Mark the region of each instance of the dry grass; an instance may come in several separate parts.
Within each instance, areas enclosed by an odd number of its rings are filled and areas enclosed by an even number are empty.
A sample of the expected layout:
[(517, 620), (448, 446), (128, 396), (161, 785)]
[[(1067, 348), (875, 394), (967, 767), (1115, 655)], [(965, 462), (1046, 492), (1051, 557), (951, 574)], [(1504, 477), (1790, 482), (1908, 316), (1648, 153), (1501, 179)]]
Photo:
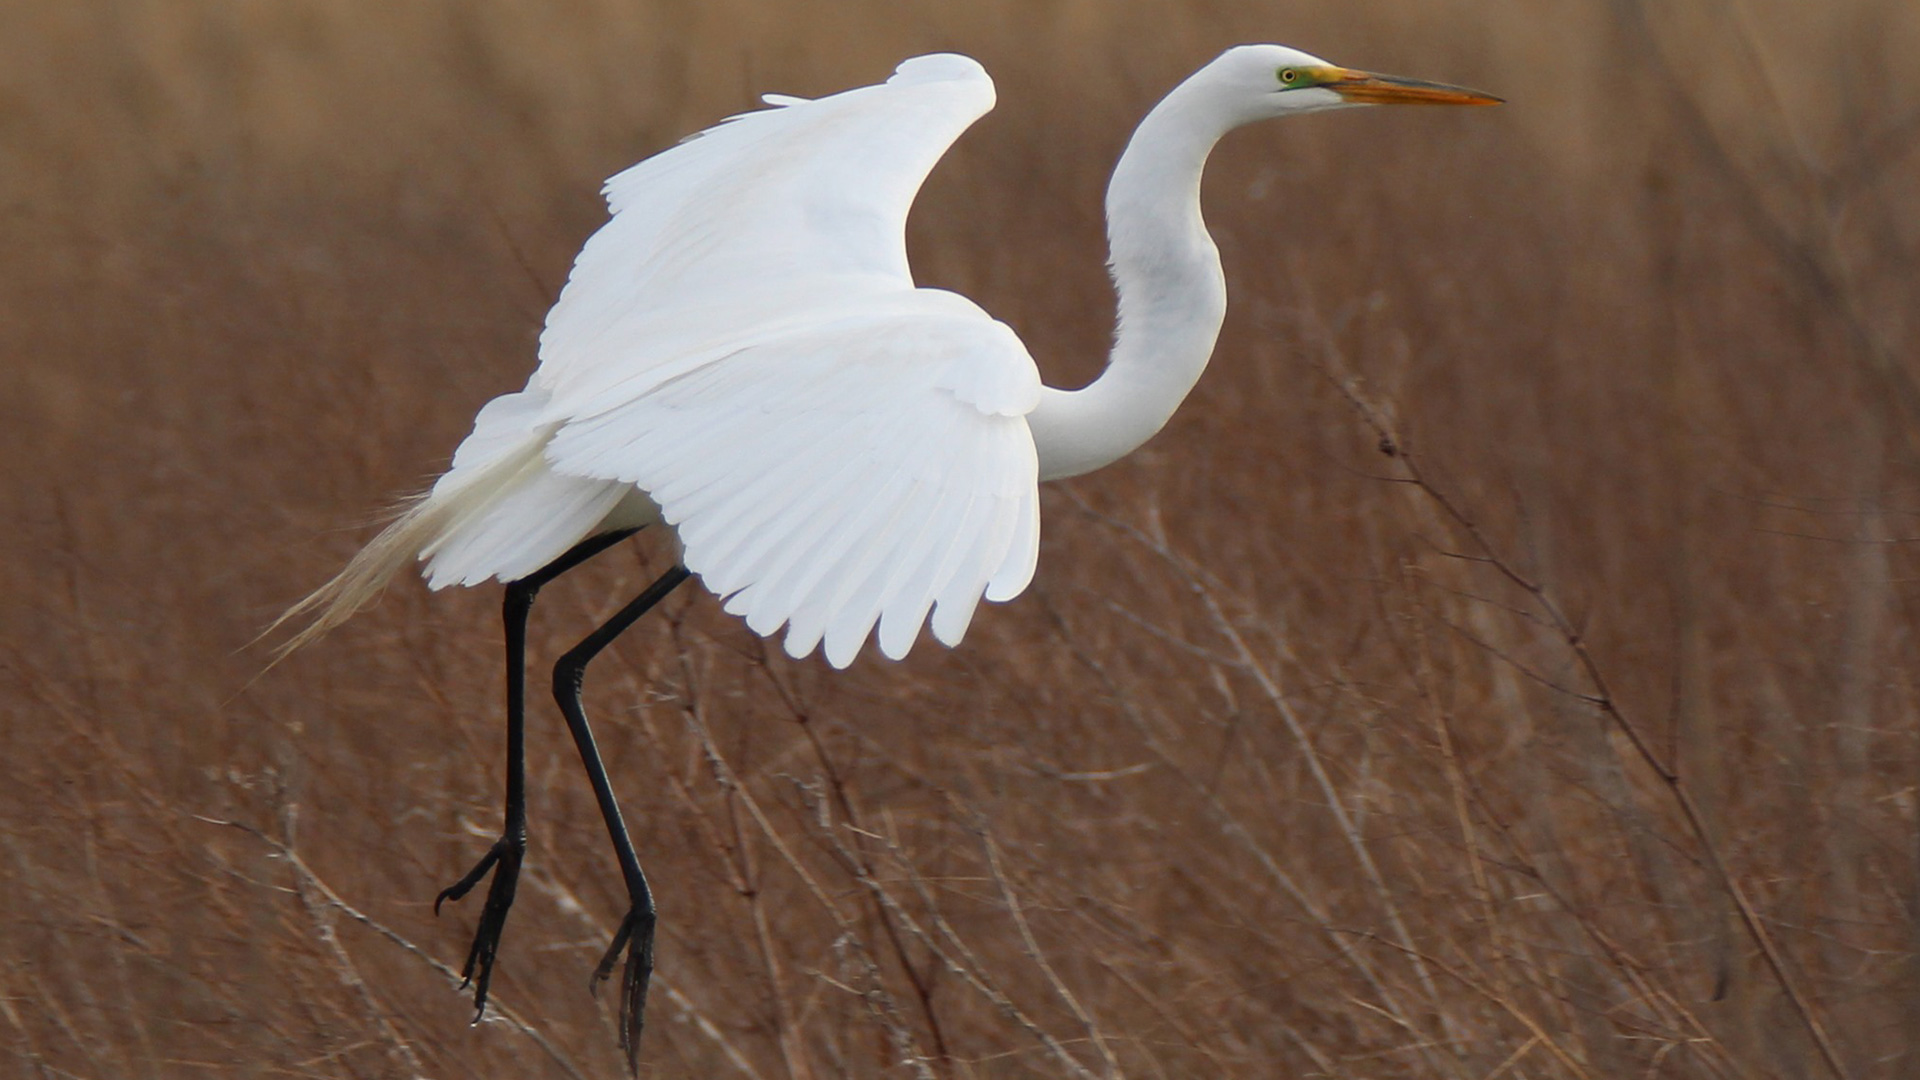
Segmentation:
[[(606, 1077), (621, 1071), (607, 1007), (584, 984), (622, 902), (588, 790), (550, 712), (533, 721), (534, 849), (496, 983), (503, 1019), (474, 1029), (450, 981), (479, 905), (429, 909), (498, 828), (500, 722), (495, 596), (401, 588), (347, 629), (261, 679), (249, 636), (352, 551), (368, 510), (437, 471), (480, 402), (524, 378), (540, 316), (599, 208), (597, 178), (769, 89), (813, 93), (879, 77), (909, 52), (959, 47), (996, 72), (1003, 102), (937, 173), (913, 228), (919, 266), (1014, 322), (1057, 382), (1091, 375), (1109, 329), (1097, 196), (1132, 120), (1170, 83), (1232, 41), (1282, 38), (1348, 63), (1481, 85), (1513, 100), (1503, 111), (1381, 111), (1237, 134), (1212, 170), (1209, 201), (1235, 295), (1217, 366), (1166, 434), (1122, 466), (1049, 490), (1041, 577), (1027, 597), (983, 613), (966, 648), (836, 674), (768, 652), (705, 596), (682, 595), (596, 667), (589, 694), (664, 912), (661, 965), (642, 1072), (659, 1076), (1901, 1077), (1918, 1056), (1915, 533), (1920, 466), (1913, 313), (1920, 310), (1920, 8), (1894, 0), (1717, 2), (1472, 4), (860, 3), (783, 8), (744, 1), (0, 4), (0, 319), (11, 372), (1, 402), (0, 703), (7, 785), (0, 792), (0, 1074), (43, 1077), (360, 1076)], [(533, 632), (546, 658), (660, 567), (661, 551), (640, 543), (548, 591)]]

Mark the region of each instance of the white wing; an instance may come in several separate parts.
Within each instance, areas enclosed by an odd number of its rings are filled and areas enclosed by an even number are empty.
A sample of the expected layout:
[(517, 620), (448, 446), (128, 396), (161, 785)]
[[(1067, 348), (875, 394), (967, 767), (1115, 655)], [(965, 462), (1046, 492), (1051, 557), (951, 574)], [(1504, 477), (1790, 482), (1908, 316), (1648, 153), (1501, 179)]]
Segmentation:
[(560, 415), (587, 409), (663, 364), (709, 355), (744, 328), (806, 323), (812, 306), (835, 299), (913, 285), (903, 239), (908, 211), (928, 173), (958, 135), (994, 105), (993, 83), (976, 61), (952, 54), (908, 59), (888, 82), (813, 100), (775, 98), (787, 104), (734, 117), (612, 177), (604, 188), (613, 219), (586, 242), (542, 334), (537, 385), (549, 392)]
[(844, 668), (878, 623), (881, 651), (896, 659), (906, 654), (931, 608), (933, 633), (949, 646), (960, 642), (982, 593), (999, 601), (1017, 595), (1031, 579), (1037, 548), (1037, 458), (1024, 416), (1038, 400), (1040, 384), (1031, 361), (1012, 332), (955, 295), (922, 289), (843, 311), (811, 328), (784, 333), (709, 363), (603, 412), (564, 424), (546, 450), (558, 472), (627, 481), (647, 491), (679, 535), (685, 564), (764, 636), (787, 624), (786, 650), (803, 657), (824, 640), (828, 661)]
[(1037, 459), (1025, 417), (1040, 399), (1038, 371), (1012, 331), (954, 293), (914, 288), (906, 260), (903, 225), (913, 197), (940, 154), (993, 103), (992, 84), (978, 64), (962, 56), (931, 56), (907, 61), (887, 83), (738, 116), (611, 179), (606, 188), (614, 218), (588, 241), (548, 322), (529, 395), (546, 400), (531, 427), (552, 431), (544, 459), (561, 476), (630, 483), (649, 493), (683, 544), (685, 564), (763, 635), (787, 625), (786, 650), (803, 657), (821, 643), (835, 666), (849, 664), (877, 624), (883, 653), (904, 656), (930, 615), (936, 637), (957, 644), (980, 598), (1010, 599), (1030, 581), (1038, 546)]

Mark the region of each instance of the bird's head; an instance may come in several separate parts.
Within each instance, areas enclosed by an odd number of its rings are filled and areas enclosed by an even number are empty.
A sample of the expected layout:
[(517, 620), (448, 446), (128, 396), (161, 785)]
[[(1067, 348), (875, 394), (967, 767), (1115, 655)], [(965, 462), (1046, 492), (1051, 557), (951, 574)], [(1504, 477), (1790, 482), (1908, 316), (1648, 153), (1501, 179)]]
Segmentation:
[(1482, 105), (1502, 103), (1500, 98), (1466, 88), (1339, 67), (1312, 55), (1279, 44), (1252, 44), (1230, 48), (1190, 80), (1219, 96), (1240, 124), (1285, 115), (1357, 105), (1389, 104)]

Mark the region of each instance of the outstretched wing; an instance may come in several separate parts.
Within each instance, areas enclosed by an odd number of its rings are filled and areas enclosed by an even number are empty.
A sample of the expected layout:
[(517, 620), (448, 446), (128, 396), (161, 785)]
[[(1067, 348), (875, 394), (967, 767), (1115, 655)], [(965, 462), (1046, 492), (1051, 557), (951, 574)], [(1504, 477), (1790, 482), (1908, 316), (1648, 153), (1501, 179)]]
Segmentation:
[(928, 616), (937, 639), (958, 645), (980, 599), (1010, 600), (1032, 580), (1038, 544), (1037, 457), (1025, 417), (1039, 400), (1040, 384), (1034, 364), (1012, 331), (957, 295), (914, 289), (758, 342), (659, 384), (607, 411), (566, 421), (547, 446), (547, 459), (561, 473), (631, 482), (649, 493), (679, 537), (685, 564), (757, 632), (769, 636), (787, 624), (786, 651), (802, 658), (824, 641), (826, 658), (838, 668), (850, 663), (877, 624), (881, 651), (896, 659), (906, 655)]
[(738, 116), (612, 178), (606, 188), (613, 219), (586, 244), (541, 338), (541, 364), (528, 390), (546, 400), (538, 424), (554, 431), (544, 456), (558, 475), (629, 482), (648, 492), (680, 539), (685, 564), (761, 635), (787, 626), (786, 649), (801, 657), (823, 644), (829, 662), (845, 667), (876, 628), (883, 653), (903, 657), (926, 621), (948, 645), (959, 642), (981, 597), (1009, 600), (1030, 581), (1037, 551), (1037, 459), (1025, 418), (1040, 398), (1038, 371), (1012, 331), (953, 293), (914, 288), (905, 254), (904, 223), (914, 195), (950, 142), (993, 104), (992, 84), (978, 64), (962, 56), (928, 56), (904, 62), (888, 82), (810, 101), (778, 97), (773, 108)]
[(740, 331), (775, 324), (805, 323), (810, 309), (823, 303), (912, 285), (903, 232), (912, 200), (933, 166), (958, 136), (995, 103), (992, 82), (976, 61), (943, 53), (906, 60), (888, 81), (818, 99), (771, 98), (781, 105), (736, 116), (610, 178), (604, 189), (613, 218), (585, 244), (541, 336), (540, 367), (534, 378), (562, 413), (588, 408), (632, 379), (646, 379), (654, 367), (723, 347)]

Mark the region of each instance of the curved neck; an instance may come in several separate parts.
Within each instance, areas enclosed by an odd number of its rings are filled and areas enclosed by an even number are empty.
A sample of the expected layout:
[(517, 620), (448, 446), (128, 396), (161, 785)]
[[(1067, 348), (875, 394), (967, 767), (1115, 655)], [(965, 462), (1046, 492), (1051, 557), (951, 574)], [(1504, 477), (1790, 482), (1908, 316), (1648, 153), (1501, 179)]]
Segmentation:
[(1218, 252), (1200, 214), (1201, 171), (1214, 145), (1233, 123), (1223, 110), (1208, 108), (1207, 96), (1190, 81), (1178, 87), (1141, 122), (1114, 172), (1106, 198), (1111, 273), (1118, 293), (1118, 326), (1107, 369), (1087, 387), (1071, 391), (1047, 388), (1029, 421), (1036, 443), (1042, 480), (1087, 473), (1128, 454), (1160, 430), (1194, 385), (1208, 362), (1225, 312), (1226, 293)]

